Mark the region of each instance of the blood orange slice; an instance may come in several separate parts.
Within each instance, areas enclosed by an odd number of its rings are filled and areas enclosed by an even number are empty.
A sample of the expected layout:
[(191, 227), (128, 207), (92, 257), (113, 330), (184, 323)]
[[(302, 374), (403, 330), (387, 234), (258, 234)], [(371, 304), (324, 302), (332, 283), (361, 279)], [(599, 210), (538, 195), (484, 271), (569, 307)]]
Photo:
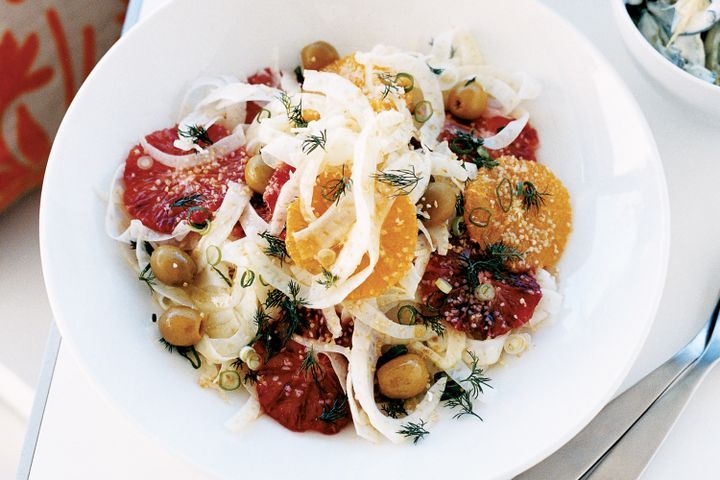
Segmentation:
[[(456, 329), (479, 339), (493, 338), (520, 327), (529, 321), (542, 295), (539, 285), (531, 273), (513, 273), (508, 271), (497, 277), (487, 271), (479, 271), (473, 281), (478, 285), (486, 284), (492, 286), (490, 300), (480, 300), (476, 295), (474, 289), (469, 283), (467, 268), (467, 260), (477, 260), (482, 254), (480, 248), (465, 236), (457, 240), (446, 256), (433, 253), (420, 285), (420, 295), (425, 305), (433, 306), (442, 319)], [(436, 285), (438, 278), (448, 282), (452, 288), (447, 294), (443, 294)]]
[[(281, 351), (270, 358), (258, 372), (258, 380), (256, 385), (259, 402), (264, 412), (290, 430), (299, 432), (311, 430), (327, 434), (335, 434), (350, 422), (350, 417), (347, 399), (329, 360), (325, 355), (309, 352), (307, 348), (291, 340)], [(261, 356), (265, 356), (262, 345), (256, 344), (256, 348)], [(308, 355), (312, 355), (313, 365), (309, 367), (306, 360)]]
[[(481, 118), (469, 124), (458, 122), (452, 115), (447, 115), (443, 130), (440, 136), (440, 140), (446, 140), (450, 143), (453, 138), (457, 136), (457, 132), (470, 133), (478, 137), (483, 138), (494, 136), (513, 119), (501, 116), (496, 116), (488, 118)], [(511, 144), (504, 148), (496, 150), (487, 150), (490, 157), (496, 159), (503, 156), (512, 155), (522, 159), (536, 161), (536, 152), (539, 146), (539, 138), (536, 130), (528, 123), (521, 132), (520, 134)]]
[[(141, 145), (136, 145), (129, 153), (126, 161), (124, 173), (124, 202), (128, 212), (132, 217), (138, 219), (147, 227), (162, 233), (171, 233), (181, 220), (187, 219), (191, 208), (202, 207), (213, 213), (222, 203), (229, 182), (239, 182), (243, 177), (244, 168), (248, 158), (244, 148), (240, 148), (231, 152), (213, 154), (201, 163), (190, 168), (172, 168), (152, 159), (143, 149)], [(188, 153), (175, 148), (172, 143), (178, 138), (176, 127), (153, 132), (146, 137), (148, 143), (166, 153), (174, 155), (184, 155)], [(215, 142), (228, 135), (228, 131), (221, 126), (213, 125), (208, 130), (208, 135)]]

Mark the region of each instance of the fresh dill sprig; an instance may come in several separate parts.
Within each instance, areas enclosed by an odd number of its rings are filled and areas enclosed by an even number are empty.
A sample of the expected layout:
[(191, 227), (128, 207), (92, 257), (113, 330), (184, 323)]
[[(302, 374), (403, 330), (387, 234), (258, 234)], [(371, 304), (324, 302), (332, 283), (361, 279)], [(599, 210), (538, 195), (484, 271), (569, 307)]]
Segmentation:
[(239, 358), (237, 358), (229, 365), (240, 373), (244, 373), (242, 380), (243, 384), (247, 385), (248, 384), (252, 385), (256, 383), (258, 376), (256, 372), (247, 367), (247, 365)]
[(421, 317), (425, 325), (430, 327), (434, 333), (441, 337), (444, 336), (445, 331), (445, 327), (441, 321), (441, 317), (438, 315), (422, 315), (421, 313)]
[(155, 285), (155, 280), (156, 278), (149, 262), (141, 272), (138, 277), (138, 279), (146, 284), (152, 293), (155, 291), (153, 285)]
[(477, 77), (472, 77), (465, 82), (464, 86), (466, 87), (470, 85), (474, 82), (475, 82), (476, 78)]
[(319, 135), (310, 135), (302, 142), (302, 146), (301, 148), (304, 154), (308, 155), (314, 151), (319, 147), (325, 150), (327, 139), (327, 132), (324, 128)]
[(315, 382), (315, 383), (319, 385), (320, 379), (322, 372), (322, 368), (315, 353), (313, 348), (311, 346), (307, 351), (305, 357), (301, 363), (300, 369), (303, 373), (306, 380), (311, 376)]
[(472, 351), (468, 350), (467, 351), (472, 360), (470, 368), (471, 371), (467, 378), (461, 380), (462, 384), (466, 382), (471, 385), (469, 390), (463, 386), (466, 392), (470, 394), (472, 398), (477, 398), (480, 393), (484, 393), (483, 387), (493, 388), (489, 383), (491, 379), (485, 376), (483, 370), (478, 365), (479, 359)]
[(468, 133), (457, 129), (454, 133), (455, 136), (450, 140), (449, 145), (450, 150), (458, 156), (461, 160), (473, 163), (480, 168), (484, 168), (491, 169), (499, 165), (497, 161), (491, 158), (487, 150), (483, 145), (484, 143), (482, 138), (475, 136), (472, 132)]
[(322, 272), (323, 278), (317, 281), (317, 283), (323, 286), (328, 289), (335, 285), (339, 279), (339, 277), (323, 267)]
[(191, 139), (193, 143), (201, 147), (205, 147), (214, 144), (207, 131), (203, 126), (199, 125), (189, 125), (186, 130), (178, 129), (177, 133), (181, 137)]
[(324, 406), (322, 414), (317, 418), (320, 420), (329, 423), (333, 423), (342, 418), (347, 417), (347, 397), (343, 396), (335, 399), (330, 407)]
[(185, 196), (171, 203), (169, 207), (180, 207), (193, 206), (202, 203), (204, 196), (201, 194), (193, 194), (191, 195)]
[(257, 234), (262, 238), (268, 242), (268, 246), (263, 250), (266, 255), (278, 258), (281, 264), (288, 258), (288, 253), (286, 247), (285, 241), (278, 237), (271, 234), (267, 231)]
[(190, 347), (172, 345), (168, 341), (163, 338), (160, 338), (159, 341), (165, 348), (167, 350), (171, 353), (175, 351), (189, 362), (194, 369), (198, 369), (201, 367), (202, 363), (199, 353), (196, 350), (194, 346), (188, 346)]
[(406, 93), (410, 91), (414, 88), (414, 79), (412, 75), (403, 72), (395, 74), (383, 72), (384, 73), (376, 73), (380, 81), (384, 86), (382, 94), (382, 98), (384, 101), (391, 92), (398, 94)]
[(413, 165), (409, 168), (380, 171), (372, 176), (380, 182), (396, 188), (395, 192), (392, 196), (394, 197), (404, 195), (409, 195), (417, 186), (423, 177), (417, 174)]
[(285, 332), (281, 342), (282, 349), (293, 334), (304, 321), (300, 309), (307, 305), (307, 301), (303, 298), (299, 296), (300, 288), (299, 284), (291, 280), (288, 285), (290, 296), (275, 288), (269, 292), (265, 302), (265, 308), (279, 308), (282, 313), (282, 322), (285, 328)]
[(545, 201), (544, 197), (552, 194), (538, 191), (534, 184), (528, 181), (524, 181), (522, 182), (518, 182), (516, 186), (515, 193), (518, 197), (521, 197), (522, 203), (526, 211), (528, 211), (534, 208), (536, 212), (539, 211), (540, 207), (544, 205)]
[(400, 399), (390, 399), (382, 405), (381, 410), (389, 417), (395, 419), (407, 415), (404, 400)]
[(343, 164), (340, 178), (333, 179), (327, 182), (321, 189), (321, 194), (325, 200), (338, 204), (342, 195), (346, 194), (347, 190), (352, 186), (352, 179), (345, 175), (345, 164)]
[(424, 428), (426, 424), (424, 420), (420, 419), (419, 423), (410, 422), (401, 425), (402, 428), (396, 432), (406, 437), (413, 438), (413, 444), (417, 444), (419, 440), (423, 439), (425, 436), (430, 434), (430, 432)]
[(253, 316), (253, 320), (256, 327), (256, 335), (250, 343), (252, 345), (260, 341), (264, 344), (269, 351), (271, 343), (272, 337), (271, 325), (270, 324), (273, 319), (271, 316), (266, 313), (262, 305), (259, 305), (256, 310)]
[(466, 391), (462, 391), (459, 395), (448, 399), (445, 403), (445, 406), (449, 408), (460, 408), (460, 410), (453, 415), (452, 419), (458, 419), (465, 415), (470, 415), (475, 417), (482, 421), (482, 418), (474, 411), (470, 393)]
[[(438, 336), (442, 337), (445, 333), (445, 325), (442, 324), (440, 316), (437, 314), (437, 310), (427, 305), (425, 309), (428, 313), (422, 312), (411, 305), (406, 305), (401, 308), (406, 309), (412, 317), (413, 325), (418, 317), (426, 327), (430, 327)], [(387, 352), (392, 352), (392, 348)], [(402, 353), (407, 353), (407, 350)], [(400, 312), (398, 311), (398, 317)]]
[(290, 97), (286, 92), (281, 92), (280, 96), (280, 100), (284, 107), (289, 121), (293, 127), (298, 128), (303, 128), (307, 127), (308, 123), (304, 119), (302, 113), (302, 101), (297, 105), (293, 105)]
[(511, 260), (522, 260), (525, 256), (520, 252), (512, 247), (501, 242), (488, 245), (480, 255), (476, 258), (472, 258), (469, 254), (464, 252), (460, 254), (459, 258), (465, 270), (466, 278), (469, 289), (475, 289), (479, 284), (478, 274), (483, 271), (491, 273), (495, 279), (501, 279), (505, 277), (507, 272), (506, 263)]

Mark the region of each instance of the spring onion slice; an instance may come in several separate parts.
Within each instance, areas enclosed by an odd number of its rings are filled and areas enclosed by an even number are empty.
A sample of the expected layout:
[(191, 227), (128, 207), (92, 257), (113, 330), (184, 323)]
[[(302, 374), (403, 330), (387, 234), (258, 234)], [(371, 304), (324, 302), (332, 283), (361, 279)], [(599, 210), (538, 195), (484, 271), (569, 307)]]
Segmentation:
[(427, 101), (424, 101), (417, 104), (414, 109), (413, 113), (413, 117), (417, 122), (421, 123), (425, 123), (433, 114), (433, 108), (431, 103)]
[(227, 391), (231, 391), (235, 390), (239, 388), (241, 384), (241, 378), (238, 372), (234, 370), (222, 370), (218, 375), (218, 384), (222, 389)]

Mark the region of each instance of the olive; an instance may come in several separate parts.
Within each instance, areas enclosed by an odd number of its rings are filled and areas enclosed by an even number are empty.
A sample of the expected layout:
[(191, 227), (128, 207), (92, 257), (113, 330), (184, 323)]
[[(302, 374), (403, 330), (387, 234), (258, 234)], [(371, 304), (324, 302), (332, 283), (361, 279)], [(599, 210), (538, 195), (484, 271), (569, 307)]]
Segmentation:
[(480, 117), (486, 108), (488, 100), (488, 96), (480, 84), (474, 80), (464, 82), (457, 85), (451, 90), (448, 96), (448, 102), (447, 107), (452, 114), (464, 120), (474, 120)]
[(204, 327), (203, 316), (198, 310), (184, 306), (172, 306), (165, 311), (158, 319), (158, 327), (163, 338), (172, 345), (182, 347), (195, 345), (200, 341), (204, 333)]
[(339, 55), (336, 49), (330, 44), (324, 41), (317, 41), (305, 46), (301, 52), (301, 62), (304, 69), (315, 70), (320, 70), (330, 64), (339, 59)]
[(427, 387), (429, 379), (429, 374), (427, 368), (423, 359), (415, 354), (405, 354), (391, 360), (380, 367), (377, 372), (377, 376), (380, 392), (385, 396), (392, 399), (407, 399), (415, 396), (425, 391)]
[(274, 171), (274, 170), (263, 161), (260, 155), (252, 156), (245, 167), (245, 179), (248, 186), (255, 192), (260, 194), (264, 193), (266, 187)]
[(419, 202), (420, 208), (430, 215), (429, 219), (424, 220), (425, 224), (431, 226), (438, 225), (455, 216), (456, 193), (454, 188), (448, 184), (443, 182), (431, 182), (428, 186)]
[(176, 286), (183, 286), (191, 283), (196, 272), (197, 268), (195, 263), (190, 255), (176, 246), (166, 245), (160, 245), (151, 253), (150, 263), (152, 271), (156, 278), (167, 285)]

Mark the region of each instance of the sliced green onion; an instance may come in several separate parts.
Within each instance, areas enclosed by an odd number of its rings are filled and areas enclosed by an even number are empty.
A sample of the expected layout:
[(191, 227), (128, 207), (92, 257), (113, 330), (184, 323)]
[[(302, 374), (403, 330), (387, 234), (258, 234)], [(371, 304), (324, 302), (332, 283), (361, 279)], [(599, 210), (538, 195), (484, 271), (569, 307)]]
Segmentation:
[(459, 237), (462, 235), (462, 226), (464, 222), (464, 218), (461, 216), (456, 216), (452, 221), (451, 225), (451, 229), (454, 236)]
[(241, 286), (244, 288), (250, 287), (254, 282), (255, 278), (255, 273), (251, 270), (245, 270), (245, 271), (241, 277), (240, 282)]
[(465, 155), (470, 153), (474, 150), (472, 144), (466, 140), (458, 136), (452, 138), (449, 145), (451, 150), (455, 153), (459, 155)]
[(452, 289), (452, 285), (446, 280), (442, 278), (438, 278), (435, 282), (436, 287), (441, 291), (446, 294), (450, 293)]
[(410, 305), (404, 305), (397, 311), (397, 319), (400, 324), (407, 325), (413, 325), (416, 323), (417, 311), (414, 306)]
[(474, 294), (477, 299), (481, 301), (489, 301), (495, 298), (495, 289), (491, 284), (487, 283), (483, 283), (474, 289)]
[(263, 120), (267, 118), (271, 118), (272, 114), (271, 113), (268, 109), (264, 108), (262, 108), (258, 114), (256, 116), (256, 120), (258, 124), (262, 122)]
[(395, 84), (402, 88), (406, 93), (411, 91), (414, 87), (414, 77), (408, 73), (402, 72), (395, 75)]
[[(475, 226), (482, 228), (487, 227), (489, 223), (492, 213), (487, 209), (482, 207), (478, 207), (470, 211), (469, 216), (469, 222)], [(483, 213), (485, 218), (480, 218)]]
[(263, 275), (259, 275), (259, 279), (260, 283), (264, 286), (269, 286), (270, 284), (266, 282), (262, 276)]
[(261, 364), (260, 356), (253, 347), (245, 345), (241, 350), (239, 356), (242, 362), (246, 364), (249, 369), (254, 371), (260, 368)]
[(211, 222), (207, 221), (204, 225), (200, 225), (192, 223), (193, 222), (188, 221), (189, 229), (199, 234), (204, 236), (205, 235), (210, 231), (211, 226)]
[(235, 390), (239, 388), (241, 384), (241, 378), (238, 372), (234, 370), (224, 370), (219, 373), (218, 380), (219, 385), (223, 390), (230, 391)]
[[(513, 187), (510, 181), (506, 176), (500, 182), (496, 188), (496, 194), (500, 207), (503, 212), (507, 213), (512, 206), (513, 198)], [(504, 205), (501, 191), (502, 191), (504, 185), (507, 185), (507, 189), (509, 194), (509, 200), (507, 204)]]
[(221, 249), (215, 245), (211, 245), (207, 247), (205, 254), (206, 254), (206, 260), (209, 265), (214, 267), (218, 265), (222, 260)]
[(414, 108), (413, 112), (413, 116), (416, 121), (420, 123), (424, 123), (432, 117), (433, 113), (433, 107), (429, 101), (422, 101), (417, 104)]

